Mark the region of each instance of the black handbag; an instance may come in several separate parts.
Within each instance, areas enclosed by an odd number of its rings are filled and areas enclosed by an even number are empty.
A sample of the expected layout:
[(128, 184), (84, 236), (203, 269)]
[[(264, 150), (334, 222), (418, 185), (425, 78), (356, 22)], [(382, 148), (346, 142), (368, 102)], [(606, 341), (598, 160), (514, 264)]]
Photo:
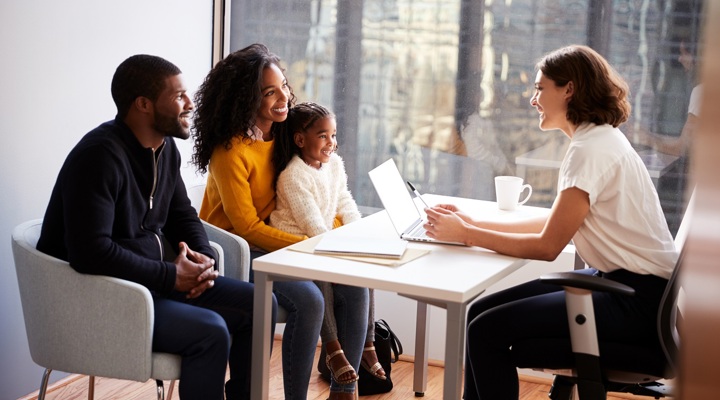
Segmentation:
[[(393, 386), (391, 378), (392, 363), (398, 360), (399, 355), (403, 353), (402, 345), (400, 341), (391, 329), (385, 320), (381, 319), (375, 322), (375, 334), (374, 345), (378, 360), (382, 366), (386, 374), (386, 379), (381, 379), (376, 377), (364, 368), (360, 367), (358, 386), (359, 390), (358, 395), (362, 396), (386, 393), (392, 390)], [(330, 372), (325, 363), (326, 352), (323, 346), (318, 364), (318, 370), (324, 380), (330, 381)]]
[(392, 364), (398, 360), (399, 355), (403, 353), (402, 345), (400, 341), (391, 329), (385, 320), (381, 319), (375, 322), (375, 339), (374, 344), (377, 357), (385, 372), (386, 379), (381, 379), (376, 377), (364, 368), (360, 367), (358, 384), (360, 396), (371, 395), (390, 392), (393, 387), (391, 376)]

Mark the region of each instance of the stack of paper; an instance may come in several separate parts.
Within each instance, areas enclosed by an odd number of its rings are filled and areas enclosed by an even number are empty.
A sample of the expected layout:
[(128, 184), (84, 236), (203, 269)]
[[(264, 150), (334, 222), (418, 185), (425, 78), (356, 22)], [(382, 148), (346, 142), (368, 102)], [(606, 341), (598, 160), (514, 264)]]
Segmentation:
[(364, 256), (396, 259), (400, 259), (403, 255), (407, 247), (407, 242), (403, 240), (397, 239), (358, 237), (345, 237), (334, 235), (323, 235), (319, 242), (314, 246), (314, 254), (358, 256)]
[[(349, 260), (395, 267), (402, 265), (429, 253), (429, 250), (425, 250), (412, 248), (407, 248), (407, 242), (399, 239), (372, 239), (364, 238), (362, 241), (366, 244), (360, 248), (362, 255), (354, 255), (338, 253), (317, 253), (316, 246), (327, 236), (336, 236), (334, 235), (323, 235), (314, 237), (287, 247), (291, 250), (306, 253), (330, 256)], [(379, 247), (375, 247), (368, 252), (368, 244), (380, 242), (394, 242), (395, 240), (403, 242), (395, 245), (400, 247), (404, 250), (399, 258), (390, 258), (377, 254)], [(335, 239), (342, 242), (340, 247), (347, 251), (350, 247), (347, 243), (354, 242), (360, 238), (352, 237), (339, 236)], [(395, 249), (395, 255), (400, 250)]]

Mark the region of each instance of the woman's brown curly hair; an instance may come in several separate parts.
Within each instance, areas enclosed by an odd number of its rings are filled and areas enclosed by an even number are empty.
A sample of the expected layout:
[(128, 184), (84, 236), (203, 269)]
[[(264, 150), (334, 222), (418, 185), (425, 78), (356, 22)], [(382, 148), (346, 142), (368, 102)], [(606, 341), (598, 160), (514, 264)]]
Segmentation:
[(568, 104), (567, 118), (571, 123), (578, 125), (584, 122), (590, 122), (598, 125), (607, 124), (617, 127), (626, 121), (630, 117), (631, 107), (628, 100), (629, 88), (625, 81), (603, 57), (591, 48), (581, 45), (572, 45), (554, 51), (543, 57), (536, 65), (543, 75), (552, 80), (556, 86), (564, 86), (569, 82), (573, 82), (574, 88), (572, 97)]
[[(227, 150), (231, 147), (233, 138), (241, 137), (247, 140), (252, 140), (248, 134), (248, 130), (255, 125), (255, 120), (262, 98), (262, 75), (264, 68), (274, 64), (280, 67), (280, 58), (271, 52), (264, 44), (254, 44), (232, 53), (218, 63), (209, 73), (195, 95), (195, 108), (193, 126), (194, 152), (192, 156), (192, 162), (200, 173), (206, 173), (213, 151), (222, 144)], [(295, 103), (295, 97), (290, 87), (289, 108)]]

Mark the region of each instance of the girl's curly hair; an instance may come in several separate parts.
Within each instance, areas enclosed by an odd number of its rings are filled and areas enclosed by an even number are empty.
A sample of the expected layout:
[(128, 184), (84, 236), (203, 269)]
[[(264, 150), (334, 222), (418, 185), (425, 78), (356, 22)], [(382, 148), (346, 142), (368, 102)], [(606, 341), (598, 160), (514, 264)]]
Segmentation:
[[(232, 53), (218, 63), (208, 74), (195, 95), (195, 108), (193, 124), (194, 151), (192, 157), (192, 162), (200, 173), (206, 173), (213, 151), (221, 145), (228, 149), (232, 146), (232, 140), (236, 137), (241, 137), (245, 140), (252, 140), (248, 134), (248, 130), (255, 125), (255, 120), (262, 98), (262, 76), (264, 68), (274, 64), (280, 67), (280, 58), (274, 54), (263, 44), (254, 44)], [(289, 95), (288, 108), (294, 104), (295, 98), (291, 87)]]
[(574, 85), (573, 96), (568, 104), (567, 117), (569, 121), (576, 125), (585, 122), (591, 122), (598, 125), (607, 124), (617, 127), (626, 121), (630, 117), (631, 108), (628, 98), (630, 93), (627, 83), (601, 55), (589, 47), (581, 45), (572, 45), (554, 51), (543, 57), (537, 64), (537, 68), (548, 78), (555, 82), (556, 86), (563, 86), (572, 81)]

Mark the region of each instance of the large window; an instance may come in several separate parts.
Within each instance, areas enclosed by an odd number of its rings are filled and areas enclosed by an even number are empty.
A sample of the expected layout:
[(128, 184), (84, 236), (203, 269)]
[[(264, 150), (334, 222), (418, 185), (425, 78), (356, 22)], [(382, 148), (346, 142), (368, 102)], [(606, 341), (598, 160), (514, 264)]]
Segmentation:
[(231, 0), (230, 52), (261, 41), (284, 60), (288, 79), (300, 101), (311, 100), (330, 106), (337, 115), (341, 157), (345, 158), (352, 192), (361, 207), (381, 207), (366, 172), (392, 156), (406, 178), (416, 183), (420, 191), (494, 200), (494, 175), (520, 174), (534, 187), (531, 205), (549, 206), (554, 198), (557, 173), (552, 161), (561, 159), (569, 140), (560, 132), (543, 132), (538, 129), (537, 112), (529, 106), (535, 74), (534, 65), (542, 55), (558, 47), (575, 43), (590, 45), (606, 57), (631, 85), (633, 116), (622, 128), (648, 163), (672, 230), (676, 229), (682, 212), (688, 160), (684, 153), (664, 154), (642, 138), (651, 137), (658, 141), (679, 136), (686, 121), (690, 93), (696, 84), (693, 68), (687, 71), (679, 61), (681, 48), (697, 60), (697, 45), (702, 17), (701, 0)]

